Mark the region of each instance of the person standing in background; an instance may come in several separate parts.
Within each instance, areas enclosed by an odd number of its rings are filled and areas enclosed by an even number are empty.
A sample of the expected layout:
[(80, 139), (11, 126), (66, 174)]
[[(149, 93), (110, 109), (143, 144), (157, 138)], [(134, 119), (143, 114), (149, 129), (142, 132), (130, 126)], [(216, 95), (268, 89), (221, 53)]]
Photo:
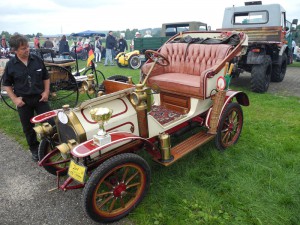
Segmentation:
[(120, 39), (118, 41), (118, 46), (119, 52), (124, 52), (129, 49), (128, 48), (127, 42), (124, 38), (123, 35), (120, 35)]
[(54, 47), (54, 45), (52, 41), (51, 42), (48, 36), (46, 39), (46, 40), (43, 45), (44, 48), (49, 48), (50, 49)]
[[(50, 91), (50, 81), (48, 72), (41, 58), (40, 58), (34, 54), (30, 54), (28, 40), (22, 35), (18, 34), (12, 36), (9, 42), (15, 53), (15, 56), (8, 61), (5, 68), (3, 76), (3, 86), (11, 100), (16, 105), (17, 109), (24, 133), (26, 137), (27, 143), (32, 154), (32, 161), (38, 161), (38, 151), (39, 143), (37, 139), (36, 134), (33, 128), (35, 126), (30, 121), (34, 114), (41, 114), (51, 110), (48, 102), (48, 98)], [(55, 125), (52, 118), (48, 121), (51, 125)]]
[(97, 35), (95, 38), (95, 45), (94, 43), (95, 47), (95, 52), (94, 50), (95, 56), (95, 62), (101, 62), (101, 55), (102, 47), (102, 43), (99, 37)]
[(113, 37), (113, 33), (114, 32), (110, 31), (109, 32), (106, 39), (106, 50), (105, 61), (104, 66), (107, 66), (108, 65), (108, 61), (110, 61), (110, 65), (113, 66), (114, 66), (114, 64), (112, 58), (112, 50), (115, 48), (116, 44), (116, 40), (114, 36)]
[(34, 47), (35, 49), (39, 49), (40, 47), (39, 36), (36, 36), (34, 40)]
[(66, 59), (67, 57), (68, 56), (64, 54), (71, 52), (70, 51), (68, 41), (67, 42), (66, 37), (67, 36), (63, 35), (59, 43), (59, 53), (62, 57), (62, 58)]

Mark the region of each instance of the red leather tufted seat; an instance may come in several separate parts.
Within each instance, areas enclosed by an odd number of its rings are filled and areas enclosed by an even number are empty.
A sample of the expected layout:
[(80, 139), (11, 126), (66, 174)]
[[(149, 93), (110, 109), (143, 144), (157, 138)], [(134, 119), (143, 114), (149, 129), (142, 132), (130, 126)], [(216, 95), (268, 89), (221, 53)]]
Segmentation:
[[(232, 49), (232, 45), (220, 44), (190, 44), (188, 47), (188, 43), (168, 43), (163, 46), (160, 52), (169, 59), (170, 65), (164, 67), (159, 65), (155, 66), (147, 82), (148, 87), (156, 84), (160, 87), (162, 91), (180, 94), (187, 96), (190, 96), (198, 98), (204, 98), (204, 82), (205, 82), (207, 73), (221, 63)], [(151, 63), (147, 63), (142, 68), (143, 73), (146, 74), (150, 67)]]

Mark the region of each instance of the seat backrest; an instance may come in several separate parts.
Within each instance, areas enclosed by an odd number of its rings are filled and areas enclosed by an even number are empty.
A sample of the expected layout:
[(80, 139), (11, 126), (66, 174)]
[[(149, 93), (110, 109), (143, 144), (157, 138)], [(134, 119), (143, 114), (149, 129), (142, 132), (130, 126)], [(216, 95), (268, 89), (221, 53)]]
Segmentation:
[(231, 45), (223, 44), (198, 44), (176, 43), (168, 43), (163, 45), (160, 52), (169, 59), (170, 65), (164, 67), (164, 73), (181, 73), (200, 76), (202, 72), (222, 62), (222, 61), (228, 54), (233, 48)]

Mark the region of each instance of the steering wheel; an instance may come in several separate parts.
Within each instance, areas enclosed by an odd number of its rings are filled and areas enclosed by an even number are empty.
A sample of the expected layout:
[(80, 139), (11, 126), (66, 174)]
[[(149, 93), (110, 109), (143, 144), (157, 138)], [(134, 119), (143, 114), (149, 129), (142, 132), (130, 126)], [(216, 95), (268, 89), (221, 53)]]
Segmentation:
[(168, 66), (170, 63), (168, 59), (163, 55), (160, 53), (156, 51), (150, 50), (146, 50), (145, 52), (145, 56), (155, 62), (162, 66)]

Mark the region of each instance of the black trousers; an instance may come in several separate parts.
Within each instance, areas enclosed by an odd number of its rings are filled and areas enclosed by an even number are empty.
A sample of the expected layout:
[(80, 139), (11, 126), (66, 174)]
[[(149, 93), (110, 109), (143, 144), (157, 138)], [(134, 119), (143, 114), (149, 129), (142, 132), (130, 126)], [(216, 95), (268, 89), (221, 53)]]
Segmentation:
[[(35, 114), (41, 114), (51, 110), (50, 106), (49, 106), (48, 102), (39, 102), (39, 101), (41, 97), (40, 95), (36, 95), (28, 97), (23, 97), (23, 101), (25, 102), (25, 105), (17, 108), (22, 126), (24, 134), (25, 134), (27, 142), (31, 151), (37, 151), (39, 144), (38, 140), (37, 139), (36, 134), (33, 128), (34, 126), (35, 125), (30, 122), (30, 120)], [(48, 122), (52, 125), (54, 125), (54, 120), (50, 119)]]

